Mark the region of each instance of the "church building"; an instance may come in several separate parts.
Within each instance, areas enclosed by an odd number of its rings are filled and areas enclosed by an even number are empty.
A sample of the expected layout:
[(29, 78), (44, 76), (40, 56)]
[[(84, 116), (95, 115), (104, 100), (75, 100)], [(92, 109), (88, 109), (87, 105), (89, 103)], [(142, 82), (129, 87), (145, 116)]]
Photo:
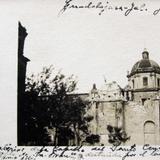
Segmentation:
[(124, 134), (128, 139), (122, 144), (126, 145), (130, 145), (135, 144), (139, 145), (148, 144), (152, 144), (156, 145), (160, 144), (160, 82), (160, 67), (155, 61), (151, 60), (150, 61), (149, 52), (145, 49), (142, 54), (142, 59), (135, 63), (131, 70), (127, 75), (128, 80), (128, 84), (125, 88), (121, 88), (115, 81), (110, 83), (106, 83), (101, 89), (97, 89), (95, 83), (87, 99), (91, 102), (91, 106), (87, 113), (94, 117), (90, 124), (91, 133), (95, 134), (100, 135), (100, 143), (97, 145), (110, 145), (109, 141), (110, 133), (108, 129), (107, 131), (107, 126), (111, 126), (116, 128), (120, 128)]

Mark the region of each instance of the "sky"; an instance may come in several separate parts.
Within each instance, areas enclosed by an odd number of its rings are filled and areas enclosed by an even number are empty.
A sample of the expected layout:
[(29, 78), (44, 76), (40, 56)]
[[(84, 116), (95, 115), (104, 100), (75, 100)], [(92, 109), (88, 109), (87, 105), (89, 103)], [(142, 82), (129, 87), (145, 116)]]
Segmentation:
[[(135, 62), (141, 59), (141, 54), (144, 48), (147, 48), (150, 54), (150, 58), (160, 64), (160, 29), (160, 14), (156, 16), (152, 15), (153, 10), (160, 8), (160, 2), (157, 0), (140, 0), (136, 3), (140, 5), (146, 3), (149, 10), (148, 12), (135, 13), (135, 11), (126, 17), (122, 12), (113, 12), (105, 11), (100, 17), (98, 14), (98, 10), (93, 9), (79, 10), (72, 9), (68, 10), (63, 14), (59, 16), (58, 14), (64, 4), (64, 0), (4, 0), (0, 0), (0, 18), (1, 22), (0, 29), (0, 53), (1, 57), (0, 70), (1, 79), (0, 77), (0, 105), (1, 109), (0, 116), (0, 127), (1, 125), (0, 140), (1, 143), (12, 142), (16, 144), (17, 130), (17, 60), (18, 26), (18, 21), (21, 21), (22, 25), (26, 27), (28, 34), (25, 42), (24, 55), (31, 60), (28, 64), (27, 69), (27, 75), (40, 72), (44, 66), (48, 66), (52, 65), (66, 75), (75, 74), (78, 78), (78, 88), (77, 92), (89, 92), (93, 83), (96, 83), (98, 88), (104, 85), (104, 75), (106, 78), (107, 82), (116, 81), (123, 88), (127, 83), (126, 75), (128, 70), (130, 71)], [(125, 5), (131, 4), (129, 0), (127, 1), (124, 0), (116, 2)], [(74, 3), (84, 3), (84, 0), (74, 0)]]
[[(160, 33), (159, 31), (160, 23), (159, 19), (160, 15), (154, 16), (150, 13), (144, 14), (131, 14), (127, 17), (122, 13), (111, 13), (107, 11), (100, 16), (98, 15), (98, 11), (94, 10), (83, 10), (83, 11), (72, 9), (59, 16), (58, 14), (64, 4), (64, 0), (55, 0), (53, 1), (49, 0), (21, 1), (17, 0), (13, 1), (6, 0), (8, 1), (0, 0), (1, 7), (0, 11), (1, 19), (5, 22), (0, 27), (0, 35), (5, 39), (2, 41), (1, 54), (4, 55), (11, 55), (11, 59), (7, 59), (8, 63), (16, 58), (17, 50), (17, 37), (18, 21), (21, 21), (22, 25), (26, 27), (28, 34), (25, 42), (24, 55), (31, 60), (28, 64), (27, 69), (27, 75), (40, 72), (44, 66), (48, 66), (53, 65), (57, 70), (61, 70), (61, 72), (68, 76), (72, 74), (78, 77), (78, 92), (87, 92), (92, 88), (92, 84), (96, 83), (98, 88), (104, 84), (104, 76), (108, 82), (115, 81), (123, 88), (127, 83), (126, 75), (128, 70), (130, 71), (135, 62), (141, 59), (141, 53), (145, 47), (150, 53), (150, 58), (154, 60), (160, 64), (160, 53), (159, 55), (160, 48), (159, 44), (160, 40)], [(150, 7), (156, 8), (159, 3), (155, 0), (152, 4), (148, 1), (141, 1), (136, 4), (142, 4), (145, 2)], [(74, 0), (75, 4), (85, 4), (83, 0)]]

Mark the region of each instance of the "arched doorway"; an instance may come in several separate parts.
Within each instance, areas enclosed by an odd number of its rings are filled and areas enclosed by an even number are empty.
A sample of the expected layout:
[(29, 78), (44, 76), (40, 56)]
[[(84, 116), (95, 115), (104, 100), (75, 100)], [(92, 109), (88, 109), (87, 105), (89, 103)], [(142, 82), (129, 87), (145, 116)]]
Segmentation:
[(152, 121), (146, 121), (144, 124), (144, 143), (146, 144), (150, 144), (155, 145), (156, 144), (155, 141), (155, 123)]

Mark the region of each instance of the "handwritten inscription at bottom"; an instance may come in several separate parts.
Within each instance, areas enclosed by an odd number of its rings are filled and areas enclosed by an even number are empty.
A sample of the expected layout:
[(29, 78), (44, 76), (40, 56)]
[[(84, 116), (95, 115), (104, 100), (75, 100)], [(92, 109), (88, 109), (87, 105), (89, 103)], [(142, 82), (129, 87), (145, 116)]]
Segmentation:
[(46, 146), (40, 147), (21, 147), (15, 146), (11, 144), (7, 144), (3, 146), (0, 146), (0, 159), (3, 160), (8, 160), (6, 159), (14, 160), (12, 159), (21, 160), (30, 160), (45, 159), (62, 158), (75, 160), (79, 159), (96, 158), (113, 157), (117, 157), (121, 159), (122, 160), (124, 160), (130, 157), (148, 157), (146, 156), (159, 157), (160, 159), (160, 146), (152, 146), (148, 144), (146, 144), (143, 146), (136, 146), (136, 144), (129, 146), (110, 146), (112, 147), (106, 146), (93, 146), (89, 147), (81, 146), (56, 146), (44, 147)]

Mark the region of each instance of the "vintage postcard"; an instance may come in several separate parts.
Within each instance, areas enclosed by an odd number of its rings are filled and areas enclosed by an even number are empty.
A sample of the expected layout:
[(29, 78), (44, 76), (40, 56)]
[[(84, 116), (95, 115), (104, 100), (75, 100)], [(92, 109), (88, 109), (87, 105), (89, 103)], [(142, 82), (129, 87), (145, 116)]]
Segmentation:
[(0, 26), (1, 44), (0, 54), (2, 58), (0, 71), (1, 75), (0, 84), (1, 103), (0, 122), (1, 129), (0, 134), (0, 159), (36, 160), (43, 159), (61, 159), (86, 160), (90, 159), (125, 160), (135, 159), (145, 160), (151, 159), (156, 160), (160, 159), (160, 48), (160, 1), (156, 0), (137, 0), (133, 1), (129, 0), (64, 0), (13, 0), (0, 0), (0, 18), (2, 22)]

